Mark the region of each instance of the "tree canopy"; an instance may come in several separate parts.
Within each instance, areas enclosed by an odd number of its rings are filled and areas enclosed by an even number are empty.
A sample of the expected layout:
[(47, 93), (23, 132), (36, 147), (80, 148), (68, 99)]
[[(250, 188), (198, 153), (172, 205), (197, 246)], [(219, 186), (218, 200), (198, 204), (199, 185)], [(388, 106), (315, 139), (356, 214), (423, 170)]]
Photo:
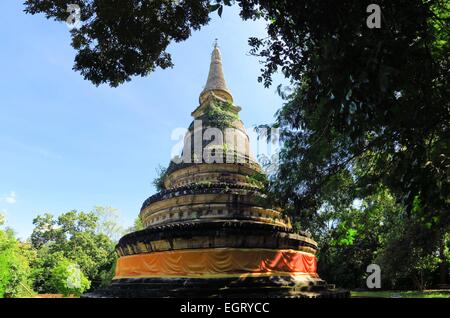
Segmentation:
[(70, 14), (67, 10), (69, 4), (77, 4), (80, 8), (80, 19), (82, 27), (72, 29), (72, 46), (78, 51), (75, 59), (74, 70), (78, 71), (87, 79), (97, 85), (104, 83), (116, 86), (136, 75), (143, 76), (147, 75), (158, 67), (164, 69), (173, 65), (170, 54), (165, 50), (171, 41), (184, 41), (191, 35), (191, 30), (197, 30), (209, 21), (209, 0), (189, 0), (185, 1), (157, 0), (136, 1), (132, 0), (70, 0), (65, 1), (41, 0), (27, 0), (25, 11), (32, 14), (43, 13), (49, 18), (64, 22), (69, 18)]
[(382, 12), (382, 25), (380, 29), (369, 29), (360, 13), (368, 6), (365, 1), (342, 1), (331, 10), (326, 8), (327, 2), (298, 1), (296, 11), (288, 4), (281, 10), (272, 12), (268, 40), (251, 40), (255, 52), (266, 58), (266, 68), (261, 79), (270, 85), (270, 76), (278, 67), (293, 80), (291, 91), (280, 89), (287, 101), (279, 111), (274, 126), (279, 128), (283, 146), (280, 156), (280, 165), (271, 185), (274, 196), (294, 215), (298, 215), (303, 226), (310, 227), (323, 205), (332, 202), (337, 206), (378, 193), (385, 186), (403, 208), (398, 213), (402, 216), (404, 225), (403, 238), (396, 245), (397, 251), (403, 251), (400, 242), (408, 243), (406, 250), (413, 252), (412, 246), (423, 250), (422, 255), (430, 255), (443, 248), (446, 233), (450, 232), (449, 200), (450, 142), (450, 57), (449, 30), (450, 5), (443, 1), (379, 1)]
[(5, 297), (28, 297), (33, 295), (32, 286), (32, 273), (28, 262), (35, 256), (29, 243), (25, 242), (21, 242), (15, 238), (14, 231), (8, 228), (2, 228), (4, 218), (0, 213), (0, 298)]
[(35, 289), (40, 292), (57, 292), (55, 286), (62, 286), (51, 279), (53, 273), (48, 270), (59, 266), (61, 267), (58, 273), (62, 275), (66, 273), (64, 267), (68, 267), (67, 262), (72, 262), (77, 265), (91, 283), (92, 288), (96, 288), (102, 285), (106, 279), (111, 276), (110, 273), (116, 259), (114, 248), (115, 243), (110, 238), (100, 231), (104, 226), (99, 221), (98, 217), (95, 212), (100, 209), (103, 215), (107, 209), (96, 207), (95, 211), (86, 213), (85, 212), (71, 211), (61, 214), (57, 219), (50, 214), (40, 215), (34, 219), (33, 223), (35, 227), (31, 236), (32, 245), (38, 252), (38, 257), (32, 264), (35, 271)]

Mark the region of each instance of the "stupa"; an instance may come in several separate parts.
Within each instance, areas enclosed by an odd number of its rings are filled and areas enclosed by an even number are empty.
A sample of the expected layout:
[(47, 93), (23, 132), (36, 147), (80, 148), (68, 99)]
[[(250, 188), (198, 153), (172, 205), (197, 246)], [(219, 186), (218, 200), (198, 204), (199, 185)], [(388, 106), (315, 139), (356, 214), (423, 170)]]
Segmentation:
[(290, 220), (281, 210), (268, 205), (264, 191), (264, 175), (259, 165), (250, 152), (249, 137), (239, 116), (240, 107), (234, 105), (233, 96), (224, 79), (220, 50), (216, 43), (212, 53), (210, 68), (206, 84), (199, 98), (199, 106), (191, 113), (194, 119), (185, 137), (182, 154), (171, 162), (163, 177), (163, 190), (144, 201), (139, 217), (146, 229), (123, 236), (116, 247), (118, 257), (114, 279), (108, 287), (85, 295), (85, 297), (307, 297), (323, 296), (342, 297), (348, 295), (331, 288), (316, 273), (316, 241), (304, 234), (294, 233)]

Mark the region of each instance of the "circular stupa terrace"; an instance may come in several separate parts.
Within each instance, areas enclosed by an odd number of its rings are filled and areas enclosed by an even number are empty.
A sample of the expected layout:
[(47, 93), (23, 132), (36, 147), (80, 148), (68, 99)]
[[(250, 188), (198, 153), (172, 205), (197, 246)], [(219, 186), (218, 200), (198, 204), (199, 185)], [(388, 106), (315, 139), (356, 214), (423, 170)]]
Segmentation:
[[(200, 104), (192, 113), (194, 119), (185, 137), (182, 156), (171, 162), (163, 177), (163, 190), (145, 200), (140, 211), (140, 218), (145, 229), (125, 235), (116, 246), (118, 258), (115, 276), (110, 286), (85, 296), (88, 297), (215, 297), (232, 296), (287, 297), (320, 296), (342, 297), (348, 294), (331, 290), (316, 272), (316, 242), (306, 235), (294, 232), (289, 218), (279, 209), (270, 205), (265, 194), (265, 176), (250, 152), (249, 137), (238, 114), (241, 108), (234, 104), (232, 95), (226, 84), (223, 74), (220, 52), (217, 46), (213, 50), (207, 83), (199, 98)], [(204, 139), (205, 134), (213, 139), (214, 143)]]

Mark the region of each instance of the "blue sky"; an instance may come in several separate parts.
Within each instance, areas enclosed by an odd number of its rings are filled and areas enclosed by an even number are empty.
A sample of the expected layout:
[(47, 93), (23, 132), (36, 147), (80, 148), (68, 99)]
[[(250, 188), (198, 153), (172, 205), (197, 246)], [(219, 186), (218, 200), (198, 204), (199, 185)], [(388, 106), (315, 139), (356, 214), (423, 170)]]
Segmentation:
[(235, 8), (226, 8), (221, 19), (215, 13), (210, 24), (184, 42), (171, 45), (168, 51), (172, 54), (175, 68), (167, 70), (159, 70), (144, 78), (137, 78), (115, 89), (105, 85), (96, 87), (72, 70), (75, 52), (71, 47), (68, 27), (64, 24), (46, 20), (42, 15), (32, 16), (24, 14), (21, 1), (0, 1), (0, 213), (6, 215), (7, 225), (15, 229), (20, 238), (27, 238), (32, 232), (32, 220), (36, 215), (48, 212), (56, 215), (73, 209), (89, 211), (96, 205), (110, 206), (119, 209), (123, 226), (130, 226), (138, 214), (143, 201), (155, 192), (152, 184), (158, 165), (168, 166), (172, 147), (178, 142), (170, 139), (172, 131), (179, 127), (187, 127), (191, 121), (190, 113), (198, 104), (198, 97), (206, 81), (214, 38), (218, 38), (222, 54), (225, 76), (236, 104), (242, 107), (241, 117), (246, 127), (272, 122), (274, 113), (283, 103), (275, 91), (276, 85), (285, 83), (281, 76), (276, 76), (272, 88), (266, 89), (257, 80), (261, 67), (257, 58), (249, 56), (247, 40), (249, 36), (266, 36), (264, 22), (242, 22)]

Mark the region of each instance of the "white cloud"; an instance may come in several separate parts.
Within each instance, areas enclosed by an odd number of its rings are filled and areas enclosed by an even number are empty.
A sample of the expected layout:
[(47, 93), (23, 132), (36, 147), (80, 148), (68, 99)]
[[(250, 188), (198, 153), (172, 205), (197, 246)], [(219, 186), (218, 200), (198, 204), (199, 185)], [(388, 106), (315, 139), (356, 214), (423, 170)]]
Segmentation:
[(15, 192), (13, 191), (12, 190), (9, 194), (2, 198), (4, 202), (8, 203), (9, 204), (15, 204), (17, 201), (17, 196)]

